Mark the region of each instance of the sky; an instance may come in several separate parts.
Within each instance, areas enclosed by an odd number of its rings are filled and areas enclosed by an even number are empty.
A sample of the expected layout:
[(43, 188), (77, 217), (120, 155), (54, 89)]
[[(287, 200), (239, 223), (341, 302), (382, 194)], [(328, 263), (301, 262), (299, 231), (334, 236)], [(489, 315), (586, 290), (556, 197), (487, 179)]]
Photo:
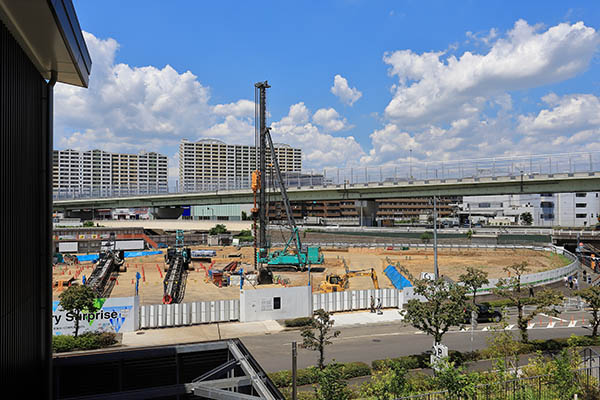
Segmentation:
[(302, 148), (305, 171), (336, 167), (391, 165), (412, 160), (432, 161), (600, 150), (600, 32), (600, 1), (385, 1), (381, 0), (283, 1), (111, 1), (73, 0), (93, 65), (88, 89), (57, 84), (55, 91), (55, 148), (94, 149), (130, 153), (155, 150), (168, 156), (171, 181), (178, 175), (178, 147), (181, 139), (215, 138), (230, 144), (254, 144), (254, 83), (267, 80), (272, 87), (267, 92), (268, 123), (275, 141)]

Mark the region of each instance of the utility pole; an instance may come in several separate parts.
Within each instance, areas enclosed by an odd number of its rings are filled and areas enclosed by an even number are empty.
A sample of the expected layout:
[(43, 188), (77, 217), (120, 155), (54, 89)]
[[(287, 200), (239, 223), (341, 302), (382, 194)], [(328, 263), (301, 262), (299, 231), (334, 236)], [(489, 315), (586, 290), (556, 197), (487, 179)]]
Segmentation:
[(297, 400), (297, 344), (294, 340), (294, 342), (292, 342), (292, 400)]
[(437, 252), (437, 202), (435, 194), (433, 197), (433, 212), (434, 234), (434, 272), (435, 280), (439, 279), (438, 261)]

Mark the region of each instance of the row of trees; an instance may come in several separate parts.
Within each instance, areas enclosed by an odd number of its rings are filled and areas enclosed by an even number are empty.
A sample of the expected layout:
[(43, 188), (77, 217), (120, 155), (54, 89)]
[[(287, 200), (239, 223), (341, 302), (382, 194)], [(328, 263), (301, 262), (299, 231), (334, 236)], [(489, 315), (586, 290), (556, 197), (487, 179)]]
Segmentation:
[[(465, 315), (469, 315), (471, 310), (475, 310), (477, 291), (489, 282), (486, 272), (469, 266), (466, 273), (460, 276), (460, 284), (450, 283), (442, 279), (434, 281), (426, 280), (416, 280), (414, 285), (416, 294), (425, 298), (425, 302), (415, 299), (409, 300), (405, 307), (405, 320), (413, 326), (432, 336), (436, 343), (440, 343), (444, 334), (453, 326), (459, 326), (465, 323)], [(508, 300), (510, 305), (516, 307), (517, 315), (517, 325), (523, 343), (527, 343), (529, 339), (527, 327), (536, 316), (542, 313), (556, 317), (559, 313), (558, 307), (563, 301), (563, 295), (555, 289), (546, 288), (538, 291), (533, 295), (532, 286), (521, 283), (521, 277), (529, 271), (528, 264), (524, 262), (514, 264), (503, 268), (509, 277), (500, 280), (492, 290), (494, 294)], [(600, 323), (600, 288), (595, 286), (577, 292), (589, 305), (592, 311), (591, 323), (593, 336), (597, 336)], [(467, 293), (472, 293), (472, 303), (467, 300)]]

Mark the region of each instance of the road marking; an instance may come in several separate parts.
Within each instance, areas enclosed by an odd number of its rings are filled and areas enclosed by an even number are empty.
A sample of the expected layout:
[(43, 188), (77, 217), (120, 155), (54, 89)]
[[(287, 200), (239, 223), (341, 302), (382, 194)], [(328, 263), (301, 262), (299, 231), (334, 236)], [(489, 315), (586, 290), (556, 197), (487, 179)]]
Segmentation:
[(556, 323), (556, 321), (550, 321), (547, 326), (547, 328), (554, 328), (554, 327)]
[(509, 325), (503, 329), (507, 330), (511, 330), (515, 325), (513, 324), (511, 324)]
[(527, 327), (527, 329), (532, 329), (535, 325), (535, 323), (529, 323)]
[(568, 322), (570, 321), (554, 316), (547, 315), (543, 313), (540, 313), (541, 316), (544, 316), (549, 318), (553, 318), (562, 322)]
[(569, 328), (574, 327), (576, 326), (577, 322), (577, 320), (574, 320), (570, 321), (568, 326)]
[(489, 327), (485, 327), (480, 331), (485, 332), (489, 330)]

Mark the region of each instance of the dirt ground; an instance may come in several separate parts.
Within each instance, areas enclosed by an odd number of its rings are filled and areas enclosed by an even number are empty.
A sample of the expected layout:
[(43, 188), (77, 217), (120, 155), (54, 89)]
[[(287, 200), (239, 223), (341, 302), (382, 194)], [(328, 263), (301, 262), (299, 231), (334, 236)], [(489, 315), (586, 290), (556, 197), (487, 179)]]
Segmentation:
[[(324, 249), (325, 265), (312, 267), (310, 275), (311, 284), (316, 290), (327, 273), (344, 274), (344, 260), (351, 271), (375, 268), (380, 288), (393, 288), (392, 282), (382, 273), (389, 261), (398, 262), (414, 276), (419, 277), (421, 272), (433, 272), (433, 250), (412, 249), (404, 251), (395, 251), (379, 249), (350, 248), (348, 249)], [(539, 252), (534, 250), (443, 249), (438, 252), (438, 262), (440, 273), (455, 280), (470, 266), (479, 268), (488, 272), (490, 278), (505, 276), (502, 268), (513, 263), (526, 261), (530, 268), (530, 273), (557, 268), (568, 264), (568, 260), (561, 256), (548, 252)], [(135, 294), (135, 276), (138, 271), (144, 277), (140, 280), (139, 295), (141, 304), (161, 304), (163, 295), (164, 255), (149, 256), (126, 259), (127, 272), (119, 273), (114, 281), (110, 297), (127, 297)], [(206, 269), (210, 268), (211, 263), (194, 261), (189, 272), (183, 301), (188, 302), (239, 298), (239, 286), (229, 287), (219, 287), (207, 279)], [(238, 250), (233, 247), (213, 247), (217, 252), (217, 257), (213, 259), (213, 269), (221, 269), (230, 262), (235, 260), (240, 262), (246, 273), (253, 272), (252, 257), (253, 249), (248, 247)], [(94, 268), (90, 262), (72, 266), (62, 265), (54, 267), (54, 280), (73, 278), (80, 283), (83, 275), (89, 276)], [(308, 284), (309, 276), (308, 272), (281, 272), (274, 270), (274, 278), (280, 283), (260, 287), (302, 286)], [(374, 288), (370, 276), (350, 278), (350, 289), (357, 290)], [(244, 290), (255, 290), (257, 288), (245, 281)], [(55, 284), (52, 297), (57, 300), (60, 293)], [(241, 257), (230, 258), (234, 254), (239, 254)]]

